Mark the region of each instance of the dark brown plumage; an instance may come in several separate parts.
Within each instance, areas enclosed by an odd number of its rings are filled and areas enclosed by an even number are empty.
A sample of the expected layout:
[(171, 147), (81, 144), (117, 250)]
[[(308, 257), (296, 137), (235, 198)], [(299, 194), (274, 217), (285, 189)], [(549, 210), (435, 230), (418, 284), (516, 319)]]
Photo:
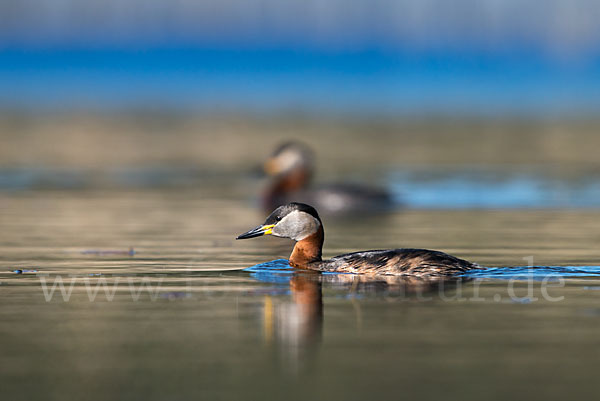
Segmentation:
[(467, 261), (439, 251), (423, 249), (396, 249), (392, 250), (374, 250), (357, 252), (340, 255), (324, 261), (316, 261), (308, 264), (306, 268), (324, 271), (350, 273), (385, 275), (435, 276), (445, 276), (463, 273), (469, 270), (479, 268), (479, 266)]

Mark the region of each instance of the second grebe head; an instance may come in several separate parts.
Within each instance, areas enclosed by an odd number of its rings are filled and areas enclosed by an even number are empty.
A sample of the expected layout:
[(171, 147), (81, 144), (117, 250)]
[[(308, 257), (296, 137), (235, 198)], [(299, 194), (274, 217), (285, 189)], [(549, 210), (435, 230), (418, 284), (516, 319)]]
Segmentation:
[(268, 158), (264, 164), (264, 170), (268, 175), (273, 176), (286, 175), (297, 170), (304, 170), (309, 172), (313, 171), (314, 157), (313, 151), (305, 144), (297, 141), (290, 141), (282, 144), (276, 148), (272, 155)]
[(246, 239), (270, 234), (278, 237), (289, 238), (298, 241), (302, 240), (317, 232), (322, 226), (321, 220), (316, 210), (311, 206), (301, 203), (292, 202), (286, 205), (278, 207), (267, 218), (263, 224), (243, 234), (239, 235), (236, 239)]

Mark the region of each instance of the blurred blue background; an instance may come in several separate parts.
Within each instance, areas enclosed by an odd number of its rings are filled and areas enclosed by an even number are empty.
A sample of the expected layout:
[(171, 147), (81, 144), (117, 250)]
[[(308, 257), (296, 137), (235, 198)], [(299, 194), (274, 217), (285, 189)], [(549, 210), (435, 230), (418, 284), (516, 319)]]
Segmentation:
[(318, 113), (353, 113), (495, 115), (570, 115), (594, 114), (600, 105), (600, 2), (592, 0), (462, 0), (449, 2), (442, 0), (405, 1), (376, 0), (315, 1), (241, 0), (218, 1), (102, 0), (5, 0), (0, 3), (0, 107), (5, 109), (64, 110), (120, 110), (124, 108), (151, 108), (183, 110), (278, 112), (291, 110)]
[[(403, 397), (410, 399), (510, 400), (523, 393), (533, 400), (597, 398), (600, 246), (600, 0), (0, 0), (0, 319), (0, 388), (7, 400), (138, 399), (358, 400)], [(470, 278), (488, 280), (435, 289), (422, 276), (401, 285), (391, 277), (328, 275), (320, 282), (268, 283), (260, 269), (255, 275), (214, 270), (272, 266), (263, 262), (289, 256), (290, 240), (235, 241), (235, 236), (264, 221), (271, 199), (296, 199), (297, 193), (281, 193), (283, 173), (265, 177), (260, 168), (281, 142), (300, 140), (314, 151), (314, 164), (287, 171), (294, 180), (313, 175), (314, 198), (338, 206), (367, 205), (337, 219), (318, 208), (326, 228), (325, 257), (364, 249), (423, 248), (440, 250), (486, 266), (501, 267)], [(54, 281), (54, 301), (49, 302), (40, 277), (61, 276), (72, 301), (62, 302)], [(537, 265), (534, 287), (522, 280), (525, 265)], [(383, 189), (386, 208), (367, 200)], [(132, 282), (151, 295), (134, 298)], [(95, 303), (90, 296), (89, 278), (95, 284)], [(360, 190), (335, 191), (349, 184)], [(553, 299), (543, 296), (546, 282)]]

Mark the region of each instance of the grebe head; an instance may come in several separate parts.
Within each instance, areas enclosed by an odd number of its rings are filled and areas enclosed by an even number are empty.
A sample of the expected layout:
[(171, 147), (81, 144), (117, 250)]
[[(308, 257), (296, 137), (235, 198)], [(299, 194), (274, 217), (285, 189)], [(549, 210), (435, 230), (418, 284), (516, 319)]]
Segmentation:
[(271, 176), (275, 176), (286, 175), (297, 170), (304, 170), (310, 172), (312, 171), (314, 162), (314, 156), (313, 152), (306, 144), (295, 141), (289, 141), (278, 146), (271, 156), (267, 160), (263, 166), (266, 173)]
[(263, 224), (243, 234), (239, 235), (236, 239), (246, 239), (271, 234), (278, 237), (289, 238), (296, 241), (300, 241), (310, 236), (318, 231), (322, 226), (321, 220), (316, 210), (311, 206), (301, 203), (292, 202), (286, 205), (278, 207), (267, 218)]

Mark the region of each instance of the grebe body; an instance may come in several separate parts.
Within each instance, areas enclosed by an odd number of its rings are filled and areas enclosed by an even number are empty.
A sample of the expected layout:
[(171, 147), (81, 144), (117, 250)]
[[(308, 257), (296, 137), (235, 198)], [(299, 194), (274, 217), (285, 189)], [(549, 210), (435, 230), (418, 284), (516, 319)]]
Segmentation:
[(423, 249), (410, 249), (374, 250), (357, 252), (340, 255), (327, 260), (322, 260), (322, 248), (324, 240), (324, 229), (320, 218), (316, 210), (311, 206), (301, 203), (293, 202), (275, 209), (267, 218), (265, 223), (237, 237), (237, 239), (244, 239), (267, 235), (293, 239), (296, 243), (289, 259), (290, 265), (294, 267), (325, 272), (334, 272), (379, 275), (402, 275), (427, 277), (456, 275), (470, 270), (480, 268), (478, 265), (439, 251)]
[(295, 201), (313, 205), (326, 215), (345, 214), (355, 212), (369, 213), (385, 211), (393, 207), (394, 203), (390, 194), (381, 189), (368, 187), (356, 184), (338, 183), (332, 185), (314, 186), (310, 185), (314, 172), (314, 154), (308, 146), (300, 142), (292, 141), (280, 145), (264, 164), (264, 171), (272, 178), (262, 198), (263, 207), (266, 211), (270, 211), (280, 205)]

